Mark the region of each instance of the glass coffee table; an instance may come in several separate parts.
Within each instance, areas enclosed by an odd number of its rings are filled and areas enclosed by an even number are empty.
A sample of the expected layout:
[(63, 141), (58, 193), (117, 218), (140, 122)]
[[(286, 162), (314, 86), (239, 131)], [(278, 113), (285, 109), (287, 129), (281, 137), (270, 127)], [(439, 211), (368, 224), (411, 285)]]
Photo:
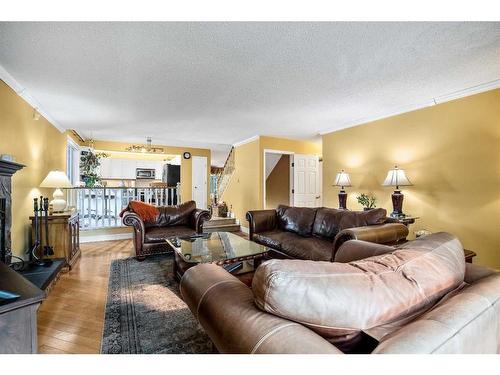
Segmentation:
[(180, 237), (170, 238), (166, 240), (174, 251), (174, 275), (179, 280), (187, 269), (201, 263), (213, 263), (223, 267), (237, 277), (241, 277), (245, 274), (252, 273), (267, 255), (268, 248), (246, 239), (230, 232), (214, 232), (193, 237)]

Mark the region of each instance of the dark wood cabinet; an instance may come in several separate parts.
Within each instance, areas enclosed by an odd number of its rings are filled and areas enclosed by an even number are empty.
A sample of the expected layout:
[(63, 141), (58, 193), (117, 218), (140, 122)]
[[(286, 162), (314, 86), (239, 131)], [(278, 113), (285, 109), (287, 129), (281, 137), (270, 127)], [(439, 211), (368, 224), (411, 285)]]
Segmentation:
[(45, 297), (45, 293), (36, 287), (19, 274), (0, 262), (0, 290), (3, 290), (18, 294), (20, 297), (16, 300), (12, 301), (8, 301), (0, 299), (0, 354), (37, 353), (37, 310), (39, 305)]
[[(49, 214), (49, 244), (54, 248), (54, 254), (51, 258), (62, 258), (66, 259), (67, 266), (71, 269), (78, 260), (81, 254), (79, 239), (79, 217), (78, 213)], [(42, 222), (41, 229), (41, 246), (45, 246), (45, 227)], [(32, 240), (34, 235), (34, 218), (30, 217), (32, 224)]]

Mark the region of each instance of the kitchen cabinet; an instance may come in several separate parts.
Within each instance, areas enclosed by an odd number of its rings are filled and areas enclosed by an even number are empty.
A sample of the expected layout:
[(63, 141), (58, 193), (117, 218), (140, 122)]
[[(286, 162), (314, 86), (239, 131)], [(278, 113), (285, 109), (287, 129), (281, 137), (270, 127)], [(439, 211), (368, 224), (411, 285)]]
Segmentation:
[(132, 180), (136, 179), (136, 168), (155, 169), (156, 180), (161, 180), (162, 177), (164, 161), (146, 160), (121, 159), (113, 158), (102, 158), (99, 170), (100, 177), (103, 179), (123, 179)]

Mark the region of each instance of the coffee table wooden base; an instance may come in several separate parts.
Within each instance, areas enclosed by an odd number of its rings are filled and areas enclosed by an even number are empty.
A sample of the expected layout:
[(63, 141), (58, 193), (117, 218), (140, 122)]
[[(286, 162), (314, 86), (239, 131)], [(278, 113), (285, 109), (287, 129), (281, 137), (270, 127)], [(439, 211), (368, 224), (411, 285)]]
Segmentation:
[[(211, 262), (214, 264), (221, 266), (228, 264), (239, 262), (243, 262), (243, 268), (232, 274), (250, 287), (253, 279), (253, 274), (255, 270), (263, 261), (267, 259), (267, 253), (250, 256), (237, 258), (221, 261)], [(179, 254), (174, 251), (173, 273), (177, 281), (180, 281), (184, 273), (190, 268), (199, 264), (200, 263), (191, 263), (185, 262)]]

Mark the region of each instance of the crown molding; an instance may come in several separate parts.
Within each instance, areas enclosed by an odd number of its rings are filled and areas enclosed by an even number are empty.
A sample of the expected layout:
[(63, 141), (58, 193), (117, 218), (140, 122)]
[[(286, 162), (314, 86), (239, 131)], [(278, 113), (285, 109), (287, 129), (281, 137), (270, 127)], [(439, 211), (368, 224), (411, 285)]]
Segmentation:
[(233, 147), (238, 147), (245, 144), (250, 143), (259, 139), (261, 137), (258, 135), (254, 135), (256, 136), (251, 137), (235, 143), (234, 142)]
[(38, 112), (49, 122), (62, 133), (66, 130), (66, 129), (55, 121), (40, 105), (28, 92), (26, 88), (25, 88), (0, 65), (0, 79), (4, 82), (15, 91), (17, 95), (18, 95), (29, 104)]
[(368, 123), (402, 114), (440, 104), (465, 97), (500, 88), (500, 79), (492, 81), (467, 88), (433, 98), (427, 101), (416, 104), (409, 105), (397, 108), (393, 111), (374, 116), (363, 118), (343, 124), (334, 128), (330, 128), (319, 131), (318, 135), (323, 135), (334, 132)]

